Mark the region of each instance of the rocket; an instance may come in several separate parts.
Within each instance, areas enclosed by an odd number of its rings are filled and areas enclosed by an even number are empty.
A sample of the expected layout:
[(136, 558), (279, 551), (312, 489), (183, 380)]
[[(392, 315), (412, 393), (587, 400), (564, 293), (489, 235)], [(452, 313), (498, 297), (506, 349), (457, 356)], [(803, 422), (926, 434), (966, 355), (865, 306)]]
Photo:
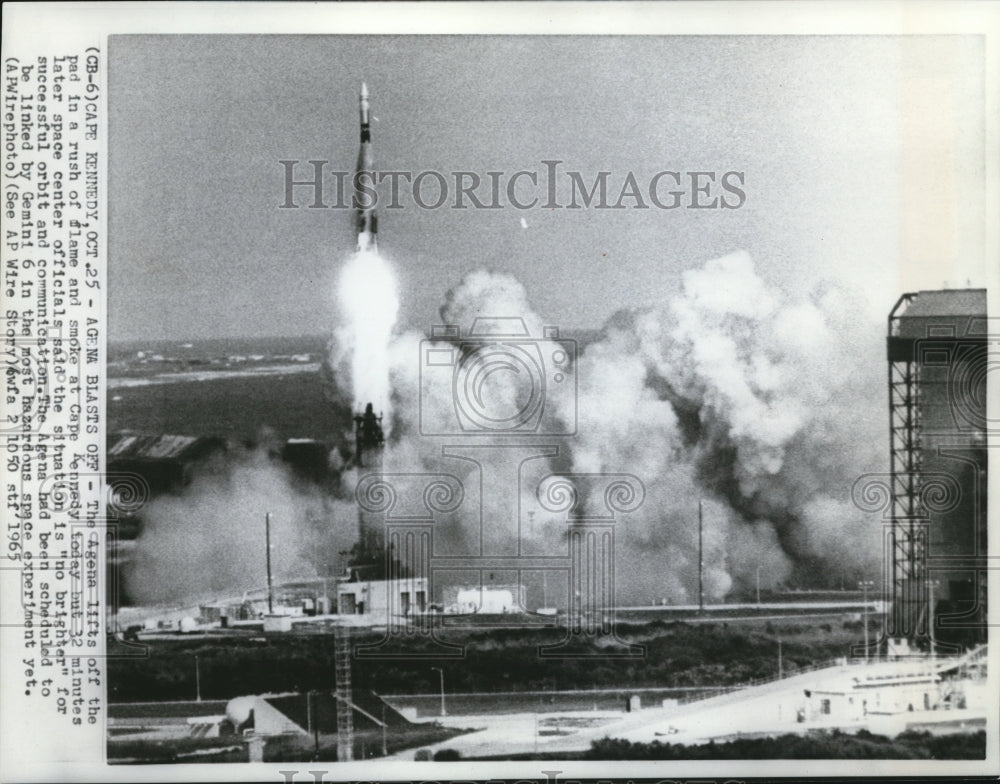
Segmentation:
[(360, 123), (360, 146), (357, 166), (354, 179), (353, 220), (357, 235), (357, 248), (359, 252), (366, 251), (377, 252), (377, 217), (375, 209), (377, 198), (374, 186), (374, 167), (369, 120), (369, 94), (366, 84), (362, 83), (359, 99)]

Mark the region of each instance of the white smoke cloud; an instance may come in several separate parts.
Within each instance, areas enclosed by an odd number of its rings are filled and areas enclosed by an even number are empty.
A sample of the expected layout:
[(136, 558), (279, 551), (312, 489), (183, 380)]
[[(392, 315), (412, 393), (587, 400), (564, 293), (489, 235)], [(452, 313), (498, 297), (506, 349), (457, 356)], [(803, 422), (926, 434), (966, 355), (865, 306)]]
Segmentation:
[[(562, 456), (537, 463), (538, 472), (631, 473), (647, 487), (644, 505), (618, 522), (619, 592), (628, 601), (646, 601), (667, 594), (674, 602), (697, 598), (697, 503), (705, 498), (705, 588), (708, 598), (719, 599), (736, 584), (752, 587), (760, 567), (764, 586), (808, 577), (794, 572), (796, 563), (826, 562), (840, 569), (875, 573), (879, 527), (850, 504), (850, 487), (856, 477), (881, 465), (882, 425), (873, 411), (881, 391), (881, 350), (878, 327), (843, 290), (830, 284), (802, 298), (786, 298), (764, 286), (749, 256), (741, 251), (685, 273), (682, 287), (659, 308), (617, 313), (605, 326), (599, 339), (583, 348), (576, 364), (577, 399), (549, 398), (543, 424), (565, 423), (578, 413), (577, 435), (559, 440)], [(420, 378), (421, 336), (411, 333), (396, 339), (391, 347), (393, 391), (400, 414), (399, 437), (391, 446), (396, 466), (445, 467), (437, 443), (422, 437), (412, 416), (423, 404), (424, 426), (445, 427), (455, 419), (450, 372)], [(480, 271), (468, 275), (445, 297), (441, 318), (466, 330), (477, 317), (520, 316), (537, 337), (544, 322), (532, 309), (524, 288), (510, 276)], [(534, 512), (535, 533), (550, 547), (564, 548), (565, 521), (539, 508), (532, 495), (522, 487), (521, 513)], [(508, 378), (487, 390), (495, 406), (516, 406), (522, 386)], [(483, 450), (483, 477), (496, 476), (502, 455)], [(452, 520), (452, 533), (470, 540), (478, 519)], [(507, 508), (483, 510), (487, 521), (511, 513)], [(604, 503), (596, 492), (587, 504), (596, 509)], [(542, 357), (557, 344), (542, 340)], [(466, 464), (463, 481), (475, 479)], [(445, 348), (455, 343), (425, 344)]]
[(276, 582), (326, 575), (327, 562), (335, 557), (337, 546), (349, 546), (356, 536), (354, 507), (295, 482), (281, 465), (268, 458), (263, 449), (228, 458), (223, 465), (205, 466), (182, 494), (159, 496), (142, 509), (143, 527), (136, 543), (135, 559), (125, 573), (129, 595), (140, 604), (165, 604), (212, 597), (230, 597), (244, 591), (262, 590), (266, 584), (265, 513), (271, 512), (272, 572)]
[(440, 312), (443, 323), (456, 325), (464, 329), (469, 329), (476, 318), (506, 317), (523, 319), (530, 335), (542, 337), (542, 321), (530, 306), (527, 293), (522, 284), (515, 278), (509, 275), (482, 270), (477, 270), (466, 275), (460, 283), (446, 293)]

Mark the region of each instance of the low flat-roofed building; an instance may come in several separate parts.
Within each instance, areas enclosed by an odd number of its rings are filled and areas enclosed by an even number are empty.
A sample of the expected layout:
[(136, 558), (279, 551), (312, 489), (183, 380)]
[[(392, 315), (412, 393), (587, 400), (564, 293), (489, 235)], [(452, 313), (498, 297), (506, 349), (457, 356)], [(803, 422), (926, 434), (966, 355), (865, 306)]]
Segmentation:
[(450, 586), (444, 590), (446, 611), (462, 614), (479, 614), (494, 615), (521, 612), (525, 610), (526, 590), (523, 584), (494, 584), (463, 586)]
[(426, 612), (428, 604), (428, 582), (426, 577), (407, 577), (387, 580), (342, 580), (337, 587), (337, 613), (343, 615), (375, 615), (384, 617), (390, 615), (407, 615)]

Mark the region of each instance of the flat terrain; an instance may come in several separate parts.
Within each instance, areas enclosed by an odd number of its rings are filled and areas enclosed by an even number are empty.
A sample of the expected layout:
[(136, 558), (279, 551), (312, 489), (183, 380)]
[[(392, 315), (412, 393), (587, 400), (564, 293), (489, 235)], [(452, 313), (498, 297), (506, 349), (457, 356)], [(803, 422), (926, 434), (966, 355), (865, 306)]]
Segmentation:
[[(439, 694), (439, 677), (433, 666), (443, 668), (447, 694), (536, 692), (509, 709), (537, 710), (540, 704), (556, 705), (552, 692), (601, 689), (622, 690), (600, 698), (602, 708), (620, 703), (625, 691), (642, 687), (661, 690), (697, 687), (716, 688), (772, 677), (778, 673), (780, 639), (782, 669), (786, 674), (822, 661), (851, 655), (851, 646), (861, 643), (861, 623), (846, 619), (783, 618), (779, 621), (756, 619), (738, 624), (723, 622), (690, 623), (657, 621), (645, 624), (619, 624), (618, 637), (627, 644), (643, 646), (638, 656), (622, 657), (623, 646), (578, 643), (567, 647), (568, 658), (540, 657), (538, 648), (558, 642), (565, 632), (558, 629), (509, 629), (455, 630), (442, 638), (465, 649), (457, 658), (434, 659), (440, 649), (425, 637), (412, 638), (405, 647), (395, 644), (382, 650), (382, 658), (354, 658), (352, 677), (355, 687), (398, 696)], [(109, 698), (112, 703), (193, 699), (196, 694), (195, 655), (198, 659), (202, 699), (223, 700), (247, 694), (334, 688), (333, 644), (327, 636), (286, 634), (226, 639), (206, 639), (182, 635), (120, 650), (121, 655), (109, 658)], [(592, 708), (595, 697), (585, 697), (562, 695), (560, 709)], [(357, 631), (357, 645), (379, 641), (376, 634)]]

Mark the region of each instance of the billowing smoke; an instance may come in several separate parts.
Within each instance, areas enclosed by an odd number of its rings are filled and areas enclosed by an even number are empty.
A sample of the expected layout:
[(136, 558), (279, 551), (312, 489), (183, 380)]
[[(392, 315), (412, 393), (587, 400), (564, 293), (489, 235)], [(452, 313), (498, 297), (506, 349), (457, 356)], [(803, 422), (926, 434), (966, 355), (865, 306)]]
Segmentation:
[[(879, 525), (852, 505), (849, 491), (856, 477), (881, 465), (883, 444), (880, 328), (844, 290), (829, 283), (799, 298), (786, 298), (763, 284), (749, 256), (741, 251), (685, 273), (681, 289), (666, 297), (661, 307), (615, 313), (596, 339), (580, 347), (575, 366), (576, 395), (564, 394), (572, 386), (552, 384), (552, 367), (542, 367), (548, 381), (544, 413), (534, 433), (565, 433), (576, 418), (576, 435), (535, 440), (558, 447), (557, 455), (534, 455), (523, 449), (520, 483), (508, 468), (511, 452), (504, 438), (480, 431), (475, 461), (441, 458), (441, 444), (463, 443), (459, 409), (507, 412), (523, 410), (531, 393), (524, 368), (502, 366), (489, 383), (471, 390), (481, 397), (455, 406), (455, 398), (470, 392), (458, 379), (459, 358), (489, 350), (466, 335), (476, 318), (520, 317), (533, 337), (541, 337), (544, 321), (532, 311), (524, 288), (512, 277), (477, 270), (446, 294), (441, 318), (464, 329), (461, 338), (430, 343), (413, 333), (395, 338), (391, 349), (393, 394), (396, 400), (397, 434), (386, 456), (386, 471), (449, 471), (469, 487), (487, 486), (481, 497), (467, 499), (470, 511), (437, 531), (440, 546), (463, 551), (477, 543), (483, 523), (541, 554), (565, 551), (566, 517), (541, 508), (533, 487), (549, 473), (633, 474), (645, 484), (645, 501), (638, 510), (620, 516), (616, 536), (619, 598), (630, 602), (694, 600), (697, 596), (699, 499), (703, 501), (705, 596), (716, 600), (732, 589), (779, 584), (816, 585), (824, 574), (848, 578), (878, 574)], [(456, 352), (453, 366), (427, 368), (427, 348)], [(604, 510), (603, 485), (582, 489), (586, 510)], [(543, 338), (536, 341), (543, 366), (560, 344)], [(505, 483), (518, 492), (488, 493), (489, 484)], [(428, 434), (454, 431), (459, 438), (429, 439)]]
[(880, 466), (884, 438), (878, 417), (882, 369), (878, 326), (841, 289), (828, 285), (799, 300), (787, 301), (763, 285), (746, 253), (735, 253), (684, 274), (682, 288), (659, 309), (616, 314), (604, 328), (601, 340), (585, 349), (578, 365), (580, 436), (573, 445), (574, 464), (590, 471), (627, 470), (645, 479), (648, 499), (623, 535), (630, 572), (646, 572), (637, 584), (655, 586), (658, 572), (676, 575), (691, 599), (697, 571), (697, 498), (704, 498), (706, 592), (717, 597), (735, 582), (745, 588), (755, 583), (758, 568), (765, 587), (786, 580), (816, 584), (824, 575), (876, 574), (880, 530), (850, 503), (850, 487), (857, 477)]
[(256, 449), (204, 465), (183, 494), (159, 496), (142, 509), (143, 527), (136, 543), (134, 558), (124, 572), (130, 598), (139, 603), (176, 604), (213, 597), (227, 598), (244, 591), (260, 591), (266, 584), (265, 513), (270, 512), (272, 571), (276, 582), (314, 578), (325, 573), (326, 561), (337, 557), (333, 546), (350, 541), (355, 534), (353, 508), (295, 480), (283, 466), (267, 456), (267, 449)]

